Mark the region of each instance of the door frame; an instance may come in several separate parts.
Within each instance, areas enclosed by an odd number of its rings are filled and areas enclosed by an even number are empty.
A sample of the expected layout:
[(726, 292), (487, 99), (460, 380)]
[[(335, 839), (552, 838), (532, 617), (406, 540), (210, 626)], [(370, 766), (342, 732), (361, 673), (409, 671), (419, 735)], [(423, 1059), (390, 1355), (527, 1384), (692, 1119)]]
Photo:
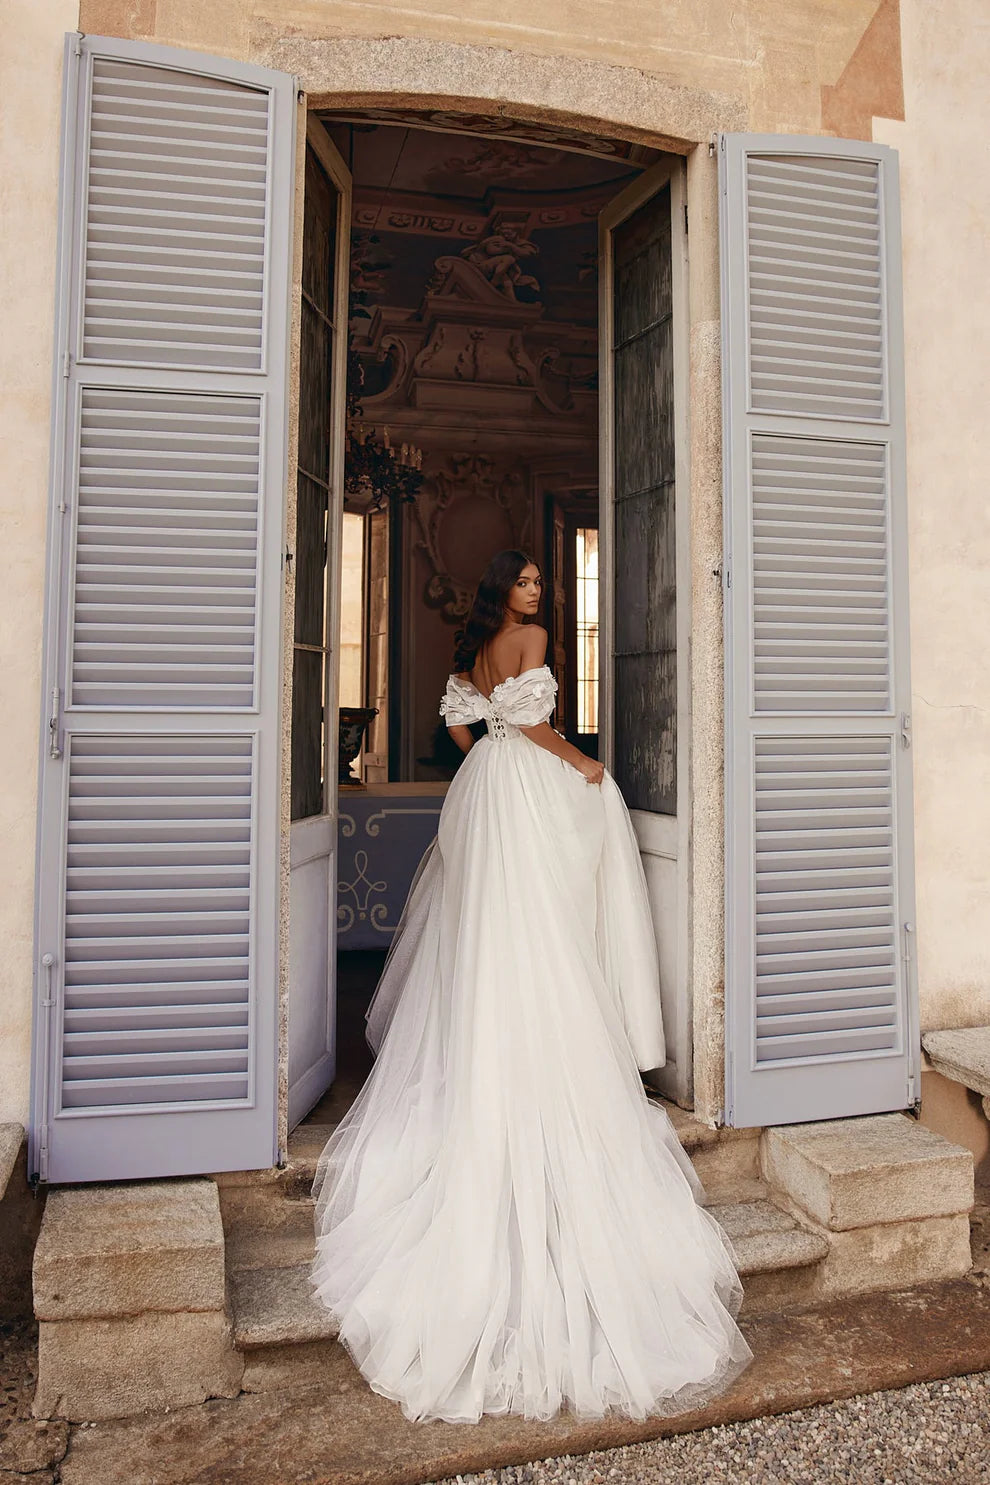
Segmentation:
[(630, 811), (642, 854), (675, 862), (677, 900), (675, 910), (677, 927), (675, 1000), (677, 1017), (672, 1036), (668, 1033), (668, 1074), (657, 1079), (664, 1093), (689, 1107), (693, 1098), (693, 1035), (691, 869), (692, 834), (690, 772), (691, 748), (691, 490), (689, 398), (690, 324), (688, 289), (687, 181), (685, 161), (670, 154), (651, 167), (608, 203), (599, 216), (599, 367), (600, 527), (599, 757), (610, 770), (614, 761), (614, 728), (612, 722), (614, 679), (612, 641), (617, 586), (612, 557), (614, 541), (614, 459), (615, 441), (613, 352), (614, 338), (614, 230), (668, 183), (671, 201), (672, 333), (674, 404), (675, 549), (677, 705), (677, 816), (662, 816), (638, 810)]
[[(302, 153), (311, 146), (339, 196), (334, 251), (334, 295), (336, 331), (331, 360), (330, 493), (327, 526), (328, 557), (325, 574), (327, 661), (324, 680), (326, 716), (336, 719), (339, 690), (339, 637), (341, 594), (341, 549), (344, 502), (344, 441), (346, 429), (346, 390), (349, 302), (352, 181), (350, 171), (314, 112), (308, 108)], [(288, 1063), (291, 1046), (291, 1019), (293, 1011), (291, 909), (289, 936), (288, 1039), (286, 1049), (288, 1131), (304, 1117), (334, 1079), (336, 1068), (336, 846), (338, 812), (336, 725), (324, 726), (324, 813), (289, 823), (289, 892), (293, 870), (324, 858), (328, 859), (326, 1012), (324, 1051), (293, 1083)], [(289, 488), (293, 490), (298, 470), (298, 423), (295, 432)], [(287, 610), (289, 653), (294, 641), (294, 613)], [(297, 381), (301, 373), (301, 354), (295, 373)]]

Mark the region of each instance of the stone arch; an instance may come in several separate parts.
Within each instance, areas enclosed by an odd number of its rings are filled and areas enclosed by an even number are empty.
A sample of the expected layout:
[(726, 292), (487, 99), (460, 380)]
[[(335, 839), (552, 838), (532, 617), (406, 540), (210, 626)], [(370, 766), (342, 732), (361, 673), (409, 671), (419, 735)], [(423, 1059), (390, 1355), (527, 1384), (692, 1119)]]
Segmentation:
[(502, 116), (616, 137), (684, 155), (717, 130), (745, 128), (748, 110), (742, 98), (690, 88), (638, 69), (562, 55), (549, 55), (464, 43), (398, 37), (321, 39), (282, 36), (259, 48), (253, 60), (296, 75), (312, 106), (328, 108), (375, 107), (442, 108), (445, 112)]

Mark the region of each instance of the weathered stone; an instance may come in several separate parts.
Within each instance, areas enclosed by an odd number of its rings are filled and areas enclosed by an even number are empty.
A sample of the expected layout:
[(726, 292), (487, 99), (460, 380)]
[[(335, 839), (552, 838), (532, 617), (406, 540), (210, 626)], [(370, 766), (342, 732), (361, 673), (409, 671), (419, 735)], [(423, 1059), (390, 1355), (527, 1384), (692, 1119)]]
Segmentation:
[(922, 1039), (924, 1048), (935, 1070), (980, 1094), (985, 1102), (990, 1094), (990, 1025), (925, 1033)]
[(285, 1267), (294, 1267), (311, 1261), (315, 1250), (314, 1203), (310, 1200), (286, 1200), (275, 1192), (267, 1192), (265, 1201), (255, 1201), (231, 1210), (222, 1196), (228, 1273), (249, 1269)]
[(0, 1443), (0, 1479), (5, 1479), (4, 1471), (19, 1471), (30, 1473), (51, 1468), (64, 1456), (68, 1443), (68, 1423), (63, 1420), (48, 1420), (15, 1418), (9, 1423)]
[(832, 1231), (967, 1212), (973, 1201), (973, 1155), (900, 1113), (767, 1128), (762, 1139), (762, 1170), (773, 1188), (785, 1194), (795, 1205)]
[(247, 1351), (241, 1383), (243, 1392), (265, 1392), (288, 1388), (320, 1386), (325, 1391), (343, 1392), (366, 1385), (346, 1350), (336, 1341), (312, 1341), (305, 1343), (270, 1347)]
[(42, 1320), (118, 1317), (153, 1311), (215, 1311), (224, 1308), (224, 1240), (217, 1189), (212, 1181), (206, 1179), (58, 1188), (50, 1193), (34, 1258), (35, 1314)]
[[(718, 1220), (733, 1244), (739, 1273), (743, 1279), (747, 1300), (755, 1276), (770, 1273), (781, 1275), (787, 1271), (819, 1264), (829, 1251), (828, 1238), (802, 1228), (794, 1218), (771, 1202), (758, 1200), (711, 1208), (712, 1214)], [(780, 1307), (790, 1301), (780, 1298)]]
[(71, 1420), (102, 1420), (142, 1412), (187, 1407), (213, 1397), (237, 1396), (244, 1363), (233, 1348), (229, 1323), (221, 1310), (189, 1313), (149, 1313), (116, 1320), (99, 1319), (43, 1321), (39, 1329), (38, 1381), (33, 1410), (38, 1418), (62, 1417)]
[(295, 1267), (247, 1270), (233, 1274), (231, 1290), (236, 1342), (239, 1347), (247, 1348), (332, 1339), (338, 1328), (327, 1310), (316, 1297), (309, 1283), (309, 1264), (302, 1264)]
[(652, 1418), (640, 1423), (616, 1416), (583, 1424), (567, 1414), (545, 1424), (510, 1416), (485, 1418), (477, 1425), (408, 1422), (398, 1406), (360, 1383), (343, 1392), (320, 1385), (215, 1402), (160, 1418), (132, 1418), (77, 1431), (62, 1467), (62, 1485), (260, 1485), (303, 1480), (309, 1485), (407, 1485), (569, 1453), (578, 1454), (732, 1421), (791, 1411), (822, 1401), (990, 1368), (990, 1291), (967, 1280), (924, 1290), (854, 1298), (797, 1313), (752, 1317), (743, 1326), (756, 1358), (731, 1389), (703, 1410), (670, 1419)]
[(53, 1467), (64, 1456), (68, 1441), (68, 1423), (63, 1420), (39, 1420), (15, 1418), (9, 1424), (0, 1442), (0, 1478), (4, 1478), (5, 1471), (19, 1471), (31, 1473)]
[(826, 1261), (820, 1265), (812, 1296), (816, 1300), (881, 1290), (901, 1289), (962, 1277), (971, 1269), (970, 1224), (966, 1212), (953, 1215), (889, 1223), (826, 1233), (830, 1251)]

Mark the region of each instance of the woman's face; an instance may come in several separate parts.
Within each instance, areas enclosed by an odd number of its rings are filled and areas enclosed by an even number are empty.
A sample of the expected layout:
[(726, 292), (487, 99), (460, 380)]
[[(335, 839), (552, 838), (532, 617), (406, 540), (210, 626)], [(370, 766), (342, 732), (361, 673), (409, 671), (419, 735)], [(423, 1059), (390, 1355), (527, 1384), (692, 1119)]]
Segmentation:
[(506, 597), (506, 608), (515, 615), (522, 617), (530, 616), (537, 611), (542, 595), (542, 581), (539, 570), (535, 564), (528, 564), (522, 570)]

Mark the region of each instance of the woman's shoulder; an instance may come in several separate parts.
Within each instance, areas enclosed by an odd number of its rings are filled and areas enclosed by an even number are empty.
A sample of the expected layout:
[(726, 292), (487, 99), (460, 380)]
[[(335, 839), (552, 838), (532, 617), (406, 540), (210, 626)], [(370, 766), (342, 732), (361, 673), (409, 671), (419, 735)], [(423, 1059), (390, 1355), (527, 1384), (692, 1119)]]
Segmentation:
[(517, 644), (521, 669), (536, 668), (545, 662), (549, 638), (547, 630), (539, 624), (525, 624), (521, 629)]

